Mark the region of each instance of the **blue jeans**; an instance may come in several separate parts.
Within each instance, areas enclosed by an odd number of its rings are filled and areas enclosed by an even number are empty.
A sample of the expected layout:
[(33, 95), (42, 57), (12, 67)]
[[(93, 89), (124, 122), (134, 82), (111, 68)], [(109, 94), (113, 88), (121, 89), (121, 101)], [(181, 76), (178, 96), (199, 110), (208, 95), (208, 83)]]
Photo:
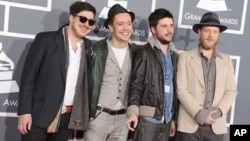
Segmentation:
[(139, 118), (139, 122), (134, 134), (133, 139), (133, 141), (169, 141), (169, 137), (171, 122), (167, 124), (165, 123), (154, 123), (146, 121), (142, 118)]

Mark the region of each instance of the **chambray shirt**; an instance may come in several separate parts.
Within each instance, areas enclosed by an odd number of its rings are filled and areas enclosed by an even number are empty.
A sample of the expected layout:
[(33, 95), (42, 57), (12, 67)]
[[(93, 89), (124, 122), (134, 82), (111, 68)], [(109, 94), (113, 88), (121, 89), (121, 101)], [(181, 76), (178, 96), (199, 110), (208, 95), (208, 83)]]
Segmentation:
[[(172, 117), (172, 111), (171, 113), (173, 98), (173, 68), (171, 56), (172, 52), (172, 49), (169, 43), (167, 54), (164, 54), (161, 49), (158, 43), (159, 42), (155, 42), (155, 46), (157, 50), (158, 51), (160, 52), (162, 61), (163, 62), (164, 70), (164, 78), (165, 88), (164, 86), (165, 91), (164, 96), (165, 96), (164, 105), (164, 118), (166, 123), (168, 123), (171, 121)], [(148, 117), (144, 116), (143, 118), (148, 121), (150, 122), (157, 123), (162, 123), (162, 122), (161, 118), (160, 120), (152, 117)], [(168, 90), (167, 92), (165, 86), (168, 86)]]

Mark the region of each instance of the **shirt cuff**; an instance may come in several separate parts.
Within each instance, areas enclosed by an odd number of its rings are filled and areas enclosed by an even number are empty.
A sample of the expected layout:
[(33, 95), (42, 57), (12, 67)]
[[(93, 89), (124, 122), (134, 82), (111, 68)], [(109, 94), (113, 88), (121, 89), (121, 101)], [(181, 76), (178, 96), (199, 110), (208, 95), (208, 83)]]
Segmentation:
[(197, 122), (201, 125), (203, 125), (204, 124), (206, 120), (209, 115), (210, 111), (209, 109), (202, 109), (196, 114), (195, 118)]

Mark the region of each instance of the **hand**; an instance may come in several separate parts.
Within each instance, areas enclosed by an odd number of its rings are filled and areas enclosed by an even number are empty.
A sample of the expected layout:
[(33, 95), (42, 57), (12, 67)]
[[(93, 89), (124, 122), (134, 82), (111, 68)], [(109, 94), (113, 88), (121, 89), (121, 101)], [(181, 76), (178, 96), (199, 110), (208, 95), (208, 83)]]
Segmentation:
[(171, 123), (170, 132), (169, 136), (172, 137), (175, 135), (176, 131), (176, 126), (174, 120), (172, 120)]
[(24, 135), (28, 133), (28, 132), (31, 128), (32, 122), (31, 114), (22, 114), (24, 115), (20, 115), (18, 119), (18, 129), (21, 133), (22, 134)]
[[(132, 131), (135, 131), (135, 129), (137, 126), (138, 122), (138, 118), (136, 114), (131, 114), (127, 120), (125, 124), (126, 124), (127, 128)], [(133, 127), (131, 127), (132, 124)]]
[(213, 114), (217, 112), (217, 110), (214, 110), (210, 112), (209, 115), (204, 124), (207, 125), (211, 125), (216, 121), (212, 118), (212, 114)]

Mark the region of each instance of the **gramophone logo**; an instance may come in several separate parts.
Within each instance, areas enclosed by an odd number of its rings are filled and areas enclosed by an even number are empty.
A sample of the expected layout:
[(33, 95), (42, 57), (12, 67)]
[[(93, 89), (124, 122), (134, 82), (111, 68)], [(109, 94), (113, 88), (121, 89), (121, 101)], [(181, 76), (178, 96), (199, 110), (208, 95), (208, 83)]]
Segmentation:
[(226, 0), (194, 0), (190, 1), (180, 0), (179, 18), (178, 23), (178, 28), (181, 28), (192, 29), (192, 25), (200, 22), (201, 16), (205, 13), (209, 11), (213, 11), (217, 13), (220, 19), (221, 24), (225, 25), (229, 28), (223, 33), (239, 34), (243, 34), (245, 25), (246, 13), (248, 4), (248, 0), (230, 0), (232, 1)]
[(19, 92), (19, 88), (15, 80), (12, 80), (13, 78), (14, 63), (13, 62), (5, 53), (3, 50), (3, 46), (1, 42), (0, 43), (0, 94), (12, 93)]
[(110, 8), (111, 7), (116, 4), (120, 4), (122, 6), (127, 9), (127, 0), (108, 0), (108, 4), (106, 8), (105, 6), (100, 13), (98, 17), (101, 18), (106, 19), (107, 17), (108, 12)]
[(227, 11), (227, 6), (225, 0), (200, 0), (196, 6), (198, 8), (210, 11)]

